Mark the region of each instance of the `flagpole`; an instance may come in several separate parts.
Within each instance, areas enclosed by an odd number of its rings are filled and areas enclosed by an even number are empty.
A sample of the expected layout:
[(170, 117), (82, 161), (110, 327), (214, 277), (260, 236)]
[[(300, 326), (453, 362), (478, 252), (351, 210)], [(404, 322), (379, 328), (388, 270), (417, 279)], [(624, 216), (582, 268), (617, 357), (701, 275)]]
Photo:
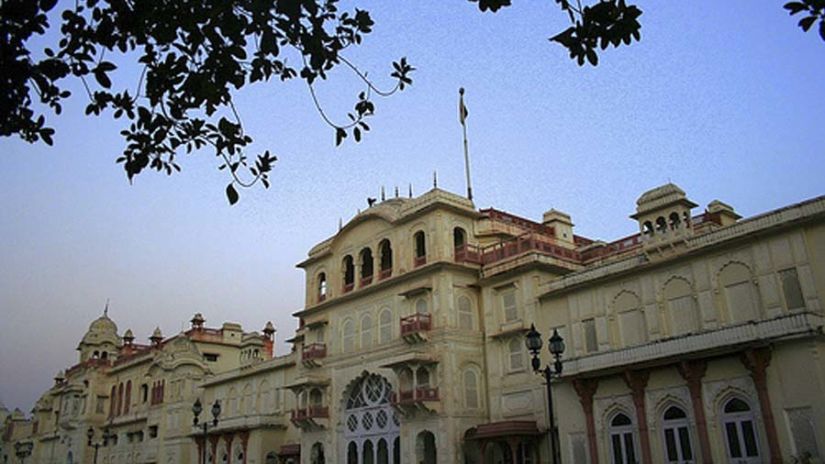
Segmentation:
[(461, 122), (463, 129), (463, 141), (465, 164), (465, 170), (467, 186), (467, 196), (470, 201), (473, 199), (471, 182), (468, 146), (466, 120), (466, 110), (463, 101), (464, 89), (463, 87), (459, 89), (460, 99), (460, 110)]

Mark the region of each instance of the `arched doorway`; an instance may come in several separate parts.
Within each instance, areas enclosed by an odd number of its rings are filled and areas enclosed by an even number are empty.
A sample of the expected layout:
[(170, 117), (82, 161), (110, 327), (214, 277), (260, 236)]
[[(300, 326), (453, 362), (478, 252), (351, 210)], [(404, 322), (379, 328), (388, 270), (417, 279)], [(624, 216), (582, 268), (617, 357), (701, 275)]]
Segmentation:
[(389, 382), (380, 375), (365, 373), (350, 386), (344, 405), (343, 439), (347, 464), (400, 464), (399, 437), (399, 418), (390, 403), (392, 388)]
[(422, 431), (417, 435), (416, 442), (416, 462), (424, 464), (437, 464), (437, 458), (435, 441), (435, 437), (433, 433), (429, 431)]

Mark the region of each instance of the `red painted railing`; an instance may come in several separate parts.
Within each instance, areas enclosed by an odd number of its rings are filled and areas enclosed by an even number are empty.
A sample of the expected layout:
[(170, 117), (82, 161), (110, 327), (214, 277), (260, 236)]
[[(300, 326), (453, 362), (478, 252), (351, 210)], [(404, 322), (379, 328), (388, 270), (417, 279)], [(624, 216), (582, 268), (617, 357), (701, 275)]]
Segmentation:
[(307, 361), (317, 359), (321, 359), (327, 356), (326, 344), (322, 343), (313, 343), (304, 346), (302, 352), (302, 361)]
[(373, 277), (371, 274), (370, 276), (364, 277), (360, 279), (360, 286), (363, 286), (361, 287), (368, 285), (372, 283)]
[(343, 288), (343, 293), (347, 293), (353, 290), (354, 288), (354, 281), (353, 283), (349, 283), (344, 285)]
[(502, 211), (491, 208), (479, 210), (481, 213), (485, 215), (491, 220), (514, 225), (520, 228), (539, 233), (546, 236), (556, 236), (553, 228), (531, 220), (524, 218)]
[(329, 418), (329, 408), (326, 406), (310, 406), (303, 409), (295, 409), (291, 411), (291, 421), (297, 421), (318, 418)]
[(406, 404), (425, 401), (438, 401), (440, 400), (438, 387), (418, 387), (412, 390), (399, 390), (397, 394), (393, 393), (391, 400), (393, 403), (400, 404)]
[(400, 325), (401, 335), (403, 336), (424, 331), (428, 331), (431, 330), (432, 326), (431, 322), (432, 318), (430, 314), (417, 313), (410, 316), (402, 317), (400, 321)]
[(414, 258), (414, 267), (418, 267), (427, 263), (426, 255), (422, 256), (418, 256)]
[(388, 278), (392, 275), (392, 268), (387, 268), (389, 269), (384, 269), (380, 271), (379, 276), (379, 280), (382, 280)]

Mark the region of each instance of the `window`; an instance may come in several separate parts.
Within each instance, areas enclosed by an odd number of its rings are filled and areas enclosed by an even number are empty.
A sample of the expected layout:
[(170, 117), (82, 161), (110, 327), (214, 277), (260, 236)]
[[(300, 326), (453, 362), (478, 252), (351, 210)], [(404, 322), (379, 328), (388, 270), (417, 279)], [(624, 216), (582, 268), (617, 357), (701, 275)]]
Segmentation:
[(524, 343), (521, 337), (514, 337), (508, 342), (509, 354), (509, 371), (518, 371), (524, 369), (524, 355), (523, 351)]
[(141, 399), (142, 403), (147, 403), (148, 399), (149, 388), (147, 384), (142, 384), (140, 388), (141, 388)]
[(465, 296), (460, 296), (458, 299), (458, 310), (459, 328), (466, 330), (474, 330), (474, 318), (472, 304), (469, 298)]
[(463, 248), (466, 242), (466, 232), (461, 227), (456, 227), (453, 232), (454, 244), (454, 249), (459, 249)]
[(355, 271), (354, 266), (354, 262), (352, 256), (348, 255), (344, 257), (342, 265), (343, 269), (344, 285), (343, 291), (347, 292), (351, 291), (354, 287)]
[(670, 214), (669, 218), (670, 224), (669, 222), (670, 229), (674, 230), (679, 228), (680, 226), (680, 218), (678, 212), (674, 212)]
[(373, 272), (373, 257), (372, 252), (370, 248), (365, 248), (360, 251), (361, 279), (360, 285), (367, 285), (372, 282)]
[(128, 414), (130, 409), (131, 397), (132, 384), (131, 380), (128, 380), (126, 386), (125, 392), (124, 411), (123, 409), (124, 414)]
[(631, 419), (625, 413), (617, 413), (610, 422), (609, 430), (612, 464), (637, 464), (634, 431)]
[(668, 464), (690, 464), (694, 462), (693, 453), (689, 431), (689, 425), (685, 411), (677, 406), (671, 406), (664, 412), (663, 419), (663, 425), (666, 459)]
[(793, 441), (795, 455), (800, 457), (806, 453), (813, 458), (818, 458), (820, 455), (817, 443), (817, 428), (814, 417), (813, 411), (811, 407), (799, 407), (799, 408), (786, 409), (786, 413)]
[(659, 216), (656, 220), (656, 229), (658, 233), (662, 234), (666, 233), (667, 229), (667, 223), (665, 219), (666, 218)]
[(318, 276), (318, 289), (317, 287), (318, 295), (318, 301), (320, 302), (325, 300), (327, 295), (327, 280), (325, 272), (321, 272)]
[(150, 439), (152, 439), (157, 438), (158, 434), (158, 427), (157, 425), (153, 425), (148, 428), (149, 434), (148, 434)]
[(118, 398), (116, 415), (118, 416), (122, 414), (123, 401), (124, 393), (124, 384), (120, 383), (118, 387)]
[(644, 316), (639, 299), (635, 294), (628, 291), (622, 291), (616, 298), (614, 304), (614, 309), (617, 314), (617, 317), (623, 346), (632, 346), (641, 344), (647, 342), (647, 331)]
[(350, 319), (345, 321), (343, 328), (343, 337), (342, 339), (343, 351), (348, 353), (355, 351), (355, 323)]
[(420, 314), (424, 314), (428, 313), (428, 307), (427, 300), (424, 298), (420, 298), (415, 302), (415, 307), (416, 313)]
[(737, 463), (754, 463), (761, 462), (759, 458), (758, 442), (753, 413), (749, 405), (744, 401), (738, 398), (733, 398), (726, 402), (723, 408), (722, 421), (728, 457), (732, 459), (738, 459)]
[(585, 347), (586, 353), (593, 353), (598, 351), (597, 335), (596, 333), (595, 320), (591, 318), (582, 321), (582, 325), (584, 333)]
[(392, 273), (393, 261), (391, 244), (389, 240), (385, 239), (380, 242), (379, 246), (380, 254), (380, 278), (384, 278), (389, 277)]
[(371, 316), (368, 314), (362, 317), (361, 322), (361, 349), (370, 349), (372, 342), (372, 321)]
[(414, 246), (415, 256), (414, 265), (419, 266), (426, 263), (426, 242), (425, 235), (423, 231), (419, 231), (414, 234)]
[(516, 294), (516, 290), (513, 286), (500, 291), (501, 299), (502, 311), (505, 323), (516, 321), (518, 318), (518, 312)]
[(391, 311), (387, 307), (380, 313), (379, 320), (379, 339), (380, 343), (389, 343), (392, 339), (392, 315)]
[(806, 308), (798, 277), (796, 268), (791, 268), (780, 271), (779, 274), (782, 285), (783, 293), (785, 300), (787, 310), (802, 309)]
[(208, 362), (217, 362), (219, 355), (215, 353), (204, 353), (204, 359)]
[(471, 409), (475, 409), (479, 408), (478, 385), (478, 376), (473, 368), (468, 368), (464, 370), (463, 378), (465, 403), (465, 407)]

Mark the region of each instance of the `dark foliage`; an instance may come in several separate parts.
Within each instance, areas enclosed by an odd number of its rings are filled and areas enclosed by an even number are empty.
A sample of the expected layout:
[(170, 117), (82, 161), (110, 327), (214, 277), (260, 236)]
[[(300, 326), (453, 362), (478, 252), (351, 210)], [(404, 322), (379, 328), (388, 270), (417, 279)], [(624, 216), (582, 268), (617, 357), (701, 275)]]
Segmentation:
[(819, 22), (818, 32), (822, 40), (825, 40), (825, 0), (804, 0), (791, 2), (784, 4), (784, 9), (788, 10), (791, 16), (804, 12), (808, 15), (800, 19), (798, 25), (807, 33), (818, 20)]

